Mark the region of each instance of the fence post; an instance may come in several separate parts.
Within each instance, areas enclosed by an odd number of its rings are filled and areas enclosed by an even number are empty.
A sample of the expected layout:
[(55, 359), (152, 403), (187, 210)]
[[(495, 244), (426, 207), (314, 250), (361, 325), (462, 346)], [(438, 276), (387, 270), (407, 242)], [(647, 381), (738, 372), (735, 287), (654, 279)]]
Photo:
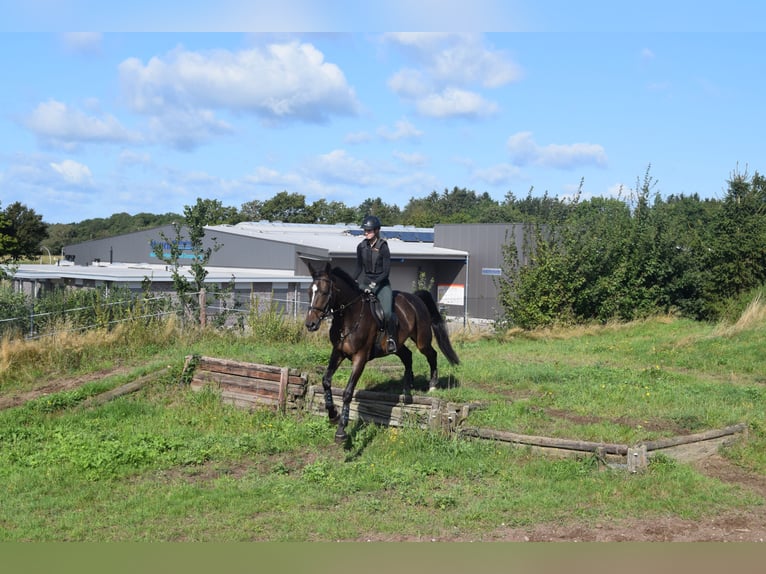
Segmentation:
[(202, 288), (199, 293), (200, 322), (200, 325), (203, 329), (206, 325), (206, 292), (205, 288)]

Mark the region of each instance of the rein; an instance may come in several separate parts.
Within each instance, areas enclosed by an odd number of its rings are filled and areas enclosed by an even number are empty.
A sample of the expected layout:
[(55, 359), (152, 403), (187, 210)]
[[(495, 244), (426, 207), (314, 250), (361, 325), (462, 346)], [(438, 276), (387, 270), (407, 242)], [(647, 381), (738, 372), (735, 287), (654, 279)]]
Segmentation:
[[(335, 283), (332, 279), (328, 279), (330, 286), (331, 295), (323, 309), (312, 305), (311, 309), (315, 310), (321, 313), (320, 320), (324, 320), (328, 316), (336, 317), (342, 316), (344, 311), (357, 303), (363, 297), (364, 293), (360, 292), (350, 300), (340, 305), (337, 309), (332, 308), (331, 304), (334, 298)], [(345, 334), (341, 332), (340, 337), (341, 342), (359, 327), (364, 310), (364, 306), (362, 306), (357, 321)]]

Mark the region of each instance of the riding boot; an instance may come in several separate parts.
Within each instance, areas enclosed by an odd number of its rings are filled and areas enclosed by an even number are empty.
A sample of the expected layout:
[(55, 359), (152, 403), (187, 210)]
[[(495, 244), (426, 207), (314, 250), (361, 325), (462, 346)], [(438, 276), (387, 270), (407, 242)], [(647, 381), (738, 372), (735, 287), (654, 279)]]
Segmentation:
[(387, 327), (388, 334), (387, 347), (387, 354), (396, 353), (397, 349), (396, 338), (396, 324), (392, 316), (389, 320)]

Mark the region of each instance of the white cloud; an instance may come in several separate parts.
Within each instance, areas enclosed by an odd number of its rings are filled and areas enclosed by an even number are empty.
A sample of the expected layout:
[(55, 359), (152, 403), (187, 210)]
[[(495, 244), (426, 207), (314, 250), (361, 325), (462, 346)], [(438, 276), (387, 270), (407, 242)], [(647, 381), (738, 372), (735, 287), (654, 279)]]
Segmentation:
[(345, 150), (334, 150), (326, 154), (321, 155), (309, 163), (308, 169), (313, 176), (323, 180), (338, 183), (350, 184), (358, 186), (366, 186), (373, 183), (373, 170), (368, 163), (349, 155)]
[(153, 138), (157, 141), (162, 141), (182, 150), (190, 150), (210, 140), (215, 136), (230, 134), (234, 130), (227, 122), (217, 119), (212, 111), (201, 109), (172, 109), (163, 114), (152, 117), (149, 122), (149, 127)]
[(412, 124), (408, 121), (404, 120), (400, 120), (395, 123), (394, 128), (382, 127), (378, 129), (378, 133), (384, 140), (394, 141), (406, 139), (409, 140), (419, 139), (423, 134), (423, 132), (419, 130)]
[(497, 88), (519, 80), (522, 75), (521, 68), (504, 52), (491, 49), (484, 44), (482, 36), (470, 34), (422, 33), (394, 33), (383, 35), (384, 42), (399, 47), (414, 65), (403, 68), (390, 77), (388, 81), (389, 88), (402, 98), (414, 100), (417, 110), (424, 114), (441, 117), (449, 116), (476, 117), (487, 116), (497, 110), (497, 104), (488, 101), (477, 92), (477, 88), (490, 89)]
[(338, 66), (326, 61), (322, 53), (309, 43), (290, 42), (285, 44), (273, 44), (264, 49), (257, 48), (236, 52), (221, 50), (206, 52), (194, 52), (178, 49), (162, 57), (154, 57), (145, 64), (134, 58), (126, 60), (119, 67), (124, 92), (131, 107), (138, 112), (153, 115), (162, 115), (173, 109), (201, 109), (253, 113), (267, 120), (297, 119), (310, 122), (321, 122), (333, 115), (355, 115), (359, 106), (354, 91), (347, 83), (344, 74)]
[(50, 167), (62, 177), (66, 183), (74, 185), (82, 185), (90, 183), (92, 176), (91, 170), (85, 165), (72, 160), (64, 160), (59, 163), (50, 163)]
[(299, 176), (295, 174), (285, 174), (271, 168), (260, 166), (251, 174), (244, 178), (247, 184), (264, 185), (297, 189), (301, 187), (303, 183), (303, 179)]
[(397, 151), (393, 152), (393, 156), (400, 161), (408, 166), (421, 167), (427, 164), (428, 159), (425, 155), (418, 153), (407, 153)]
[(64, 45), (70, 51), (83, 54), (96, 53), (100, 51), (102, 43), (102, 34), (98, 32), (72, 32), (62, 34), (61, 38)]
[(433, 93), (417, 101), (416, 108), (422, 115), (433, 117), (452, 117), (457, 116), (469, 118), (485, 117), (496, 113), (498, 109), (497, 104), (487, 101), (477, 93), (454, 88), (449, 88), (440, 93)]
[(492, 185), (503, 185), (521, 177), (521, 172), (519, 168), (511, 164), (503, 163), (484, 168), (478, 168), (473, 170), (472, 175), (478, 179)]
[(61, 102), (54, 100), (50, 100), (39, 104), (25, 120), (25, 125), (43, 140), (54, 145), (66, 147), (72, 147), (82, 143), (116, 143), (133, 142), (139, 140), (139, 136), (123, 127), (116, 118), (108, 114), (104, 114), (99, 117), (87, 114), (80, 110), (72, 108)]
[(373, 140), (373, 136), (369, 133), (364, 131), (356, 132), (348, 133), (344, 138), (344, 142), (350, 144), (356, 144), (367, 143)]
[(411, 99), (421, 97), (428, 94), (432, 87), (426, 75), (419, 71), (407, 68), (399, 71), (389, 78), (387, 84), (392, 91), (401, 97)]
[(588, 143), (560, 144), (550, 144), (546, 146), (540, 146), (533, 140), (531, 132), (519, 132), (509, 137), (507, 144), (508, 150), (514, 164), (519, 166), (534, 165), (564, 169), (571, 169), (583, 165), (593, 165), (604, 167), (607, 163), (607, 157), (604, 149), (601, 145)]

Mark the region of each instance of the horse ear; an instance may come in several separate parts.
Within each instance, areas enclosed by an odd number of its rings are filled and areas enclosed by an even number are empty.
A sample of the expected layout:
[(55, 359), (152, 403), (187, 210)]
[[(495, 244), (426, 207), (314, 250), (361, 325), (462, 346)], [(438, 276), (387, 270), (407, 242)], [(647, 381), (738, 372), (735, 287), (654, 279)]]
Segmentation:
[(331, 263), (328, 261), (327, 260), (325, 267), (325, 272), (329, 275), (331, 272)]

